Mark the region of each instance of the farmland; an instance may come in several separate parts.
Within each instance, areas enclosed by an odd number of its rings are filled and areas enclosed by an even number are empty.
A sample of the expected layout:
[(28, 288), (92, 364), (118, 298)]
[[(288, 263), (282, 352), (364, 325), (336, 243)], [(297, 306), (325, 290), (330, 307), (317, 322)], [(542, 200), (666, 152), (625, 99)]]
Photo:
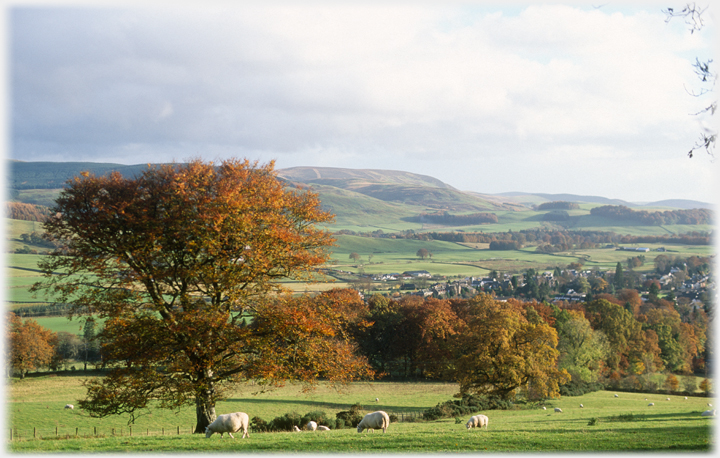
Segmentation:
[[(302, 432), (251, 433), (250, 439), (231, 440), (190, 434), (194, 418), (194, 406), (175, 412), (153, 409), (149, 415), (138, 418), (132, 429), (132, 438), (125, 417), (91, 418), (79, 410), (64, 410), (63, 406), (83, 396), (80, 376), (42, 376), (12, 381), (9, 390), (9, 426), (16, 430), (8, 448), (13, 452), (61, 451), (65, 452), (180, 451), (355, 452), (425, 452), (478, 451), (501, 452), (581, 451), (709, 451), (715, 444), (712, 434), (715, 419), (699, 416), (706, 408), (707, 398), (701, 397), (666, 396), (660, 393), (620, 393), (616, 399), (613, 392), (601, 391), (578, 397), (565, 397), (546, 401), (547, 411), (534, 404), (520, 404), (510, 410), (484, 411), (490, 419), (490, 429), (466, 431), (463, 418), (460, 424), (454, 419), (392, 423), (386, 434), (360, 434), (349, 428), (320, 433)], [(291, 412), (300, 414), (320, 410), (332, 416), (358, 402), (367, 411), (381, 409), (391, 413), (418, 413), (452, 398), (458, 385), (447, 383), (417, 383), (369, 382), (351, 384), (338, 392), (322, 382), (313, 393), (301, 393), (300, 387), (290, 385), (272, 392), (253, 394), (258, 387), (243, 383), (225, 400), (218, 403), (217, 412), (243, 411), (266, 420)], [(561, 407), (562, 413), (553, 413), (553, 407)]]

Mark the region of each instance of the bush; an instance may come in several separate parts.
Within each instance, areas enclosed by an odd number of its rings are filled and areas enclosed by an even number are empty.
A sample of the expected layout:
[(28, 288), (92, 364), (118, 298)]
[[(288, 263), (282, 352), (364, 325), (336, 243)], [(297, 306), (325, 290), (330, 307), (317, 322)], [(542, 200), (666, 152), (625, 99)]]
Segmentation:
[(349, 411), (341, 411), (336, 414), (336, 419), (343, 420), (344, 426), (355, 427), (358, 425), (364, 416), (364, 411), (363, 407), (359, 404), (355, 404), (351, 406)]
[(256, 416), (251, 419), (250, 426), (251, 431), (256, 432), (265, 432), (270, 431), (270, 425), (260, 417)]
[(280, 417), (277, 417), (270, 422), (270, 430), (275, 431), (291, 431), (293, 426), (301, 427), (302, 423), (302, 418), (298, 413), (292, 412), (294, 413), (287, 413)]
[(482, 397), (470, 395), (463, 395), (460, 400), (450, 400), (439, 404), (423, 412), (423, 418), (430, 421), (444, 418), (461, 417), (476, 412), (486, 410), (508, 410), (513, 408), (513, 403), (496, 396)]
[(559, 391), (562, 396), (581, 396), (587, 393), (592, 392), (599, 391), (605, 389), (604, 385), (599, 382), (586, 382), (579, 380), (574, 380), (566, 384), (559, 386)]

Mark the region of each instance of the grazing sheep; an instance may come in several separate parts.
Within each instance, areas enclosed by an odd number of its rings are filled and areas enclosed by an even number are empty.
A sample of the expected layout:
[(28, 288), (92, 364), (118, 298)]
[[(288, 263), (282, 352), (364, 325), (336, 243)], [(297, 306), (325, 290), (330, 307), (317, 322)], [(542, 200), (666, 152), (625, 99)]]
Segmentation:
[(712, 407), (712, 404), (711, 403), (707, 403), (707, 406)]
[(249, 437), (248, 431), (249, 421), (249, 415), (243, 412), (237, 412), (220, 415), (211, 424), (206, 427), (206, 438), (211, 437), (213, 433), (219, 433), (223, 439), (223, 433), (228, 433), (229, 436), (234, 439), (232, 432), (244, 431), (243, 432), (242, 438)]
[(615, 394), (614, 397), (617, 397), (615, 398), (619, 397), (618, 394)]
[(310, 421), (302, 428), (305, 430), (315, 431), (317, 428), (318, 427), (316, 422), (312, 421)]
[(471, 417), (466, 424), (466, 429), (470, 429), (474, 427), (482, 428), (484, 425), (487, 431), (489, 424), (489, 420), (487, 416), (479, 414), (481, 415), (476, 415)]
[(379, 398), (375, 398), (375, 402), (379, 402)]
[(64, 409), (68, 409), (72, 410), (74, 409), (74, 405), (70, 404), (66, 404), (64, 408)]
[(701, 413), (701, 416), (715, 416), (716, 414), (716, 410), (714, 409), (712, 410), (707, 410)]
[(583, 404), (578, 405), (581, 407), (579, 408), (583, 408), (584, 407)]
[(292, 431), (295, 432), (299, 432), (301, 431), (298, 427), (297, 425), (293, 425)]
[(561, 408), (557, 407), (553, 410), (556, 412), (560, 412), (560, 413), (562, 412)]
[(383, 411), (377, 411), (365, 415), (358, 425), (357, 428), (357, 432), (360, 433), (365, 429), (367, 429), (374, 432), (374, 429), (382, 428), (384, 434), (386, 430), (390, 423), (389, 417), (387, 413)]
[(686, 395), (684, 398), (686, 401), (688, 399)]
[(670, 401), (670, 398), (666, 398), (667, 401)]
[(647, 405), (649, 406), (654, 406), (654, 402), (653, 404), (652, 402)]
[(541, 409), (546, 410), (546, 407), (544, 406), (541, 407), (543, 408)]
[(328, 431), (331, 429), (328, 427), (323, 425), (319, 425), (318, 427), (317, 425), (317, 430), (320, 431)]

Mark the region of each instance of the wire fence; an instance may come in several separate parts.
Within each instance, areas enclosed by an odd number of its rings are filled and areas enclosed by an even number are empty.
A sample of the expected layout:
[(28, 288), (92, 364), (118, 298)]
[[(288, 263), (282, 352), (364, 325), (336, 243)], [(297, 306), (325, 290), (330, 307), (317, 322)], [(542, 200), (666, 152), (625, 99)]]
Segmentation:
[[(136, 427), (131, 426), (114, 428), (82, 427), (28, 428), (9, 428), (9, 440), (21, 440), (62, 438), (66, 439), (75, 438), (100, 438), (122, 436), (156, 436), (189, 435), (194, 433), (195, 427), (191, 425), (186, 427), (176, 426), (156, 429)], [(408, 422), (421, 421), (423, 417), (422, 412), (388, 412), (394, 422)], [(251, 432), (259, 434), (263, 431), (254, 431), (251, 427)], [(345, 429), (352, 429), (352, 427), (346, 427)]]

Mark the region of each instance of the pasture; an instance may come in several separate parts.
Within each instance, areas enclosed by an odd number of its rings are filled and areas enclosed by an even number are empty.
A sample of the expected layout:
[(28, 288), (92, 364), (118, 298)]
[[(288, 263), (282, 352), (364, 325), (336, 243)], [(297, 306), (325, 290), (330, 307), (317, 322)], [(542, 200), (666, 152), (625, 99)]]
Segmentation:
[[(8, 387), (7, 426), (14, 429), (14, 440), (7, 442), (10, 452), (116, 452), (167, 451), (304, 452), (457, 452), (626, 451), (710, 451), (715, 445), (713, 431), (716, 418), (700, 416), (712, 400), (701, 397), (668, 396), (660, 393), (632, 393), (601, 391), (578, 397), (564, 397), (546, 402), (547, 410), (542, 410), (539, 405), (517, 405), (515, 410), (481, 412), (490, 418), (489, 430), (466, 430), (464, 416), (458, 424), (455, 419), (392, 423), (386, 434), (379, 432), (358, 434), (355, 429), (347, 428), (321, 432), (292, 432), (251, 433), (250, 438), (233, 440), (215, 435), (210, 438), (190, 433), (194, 424), (194, 407), (190, 406), (177, 412), (155, 409), (137, 420), (131, 431), (124, 416), (93, 419), (79, 410), (67, 410), (62, 407), (83, 397), (82, 377), (75, 376), (31, 377), (24, 380), (13, 379)], [(256, 394), (258, 386), (243, 383), (224, 401), (218, 402), (216, 410), (218, 414), (241, 411), (268, 421), (287, 413), (295, 412), (301, 415), (321, 409), (331, 416), (359, 402), (366, 411), (381, 410), (392, 412), (417, 413), (451, 399), (458, 385), (447, 383), (420, 383), (366, 382), (351, 384), (338, 392), (323, 382), (313, 392), (303, 393), (300, 386), (290, 385), (274, 391)], [(562, 407), (563, 413), (554, 413), (553, 407)]]

